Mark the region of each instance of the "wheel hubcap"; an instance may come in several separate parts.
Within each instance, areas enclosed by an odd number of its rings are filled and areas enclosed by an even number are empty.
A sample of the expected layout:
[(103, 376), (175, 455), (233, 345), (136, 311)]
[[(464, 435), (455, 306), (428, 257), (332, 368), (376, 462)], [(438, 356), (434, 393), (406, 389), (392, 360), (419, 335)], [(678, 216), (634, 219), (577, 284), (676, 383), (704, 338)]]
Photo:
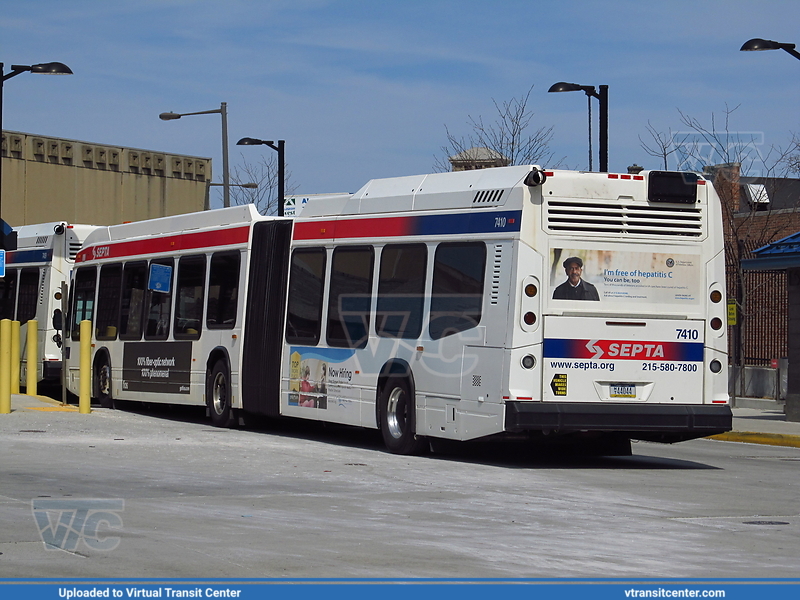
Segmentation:
[(214, 410), (218, 414), (222, 414), (227, 406), (227, 392), (226, 379), (224, 373), (217, 373), (213, 383), (213, 393), (212, 398)]
[(398, 387), (393, 389), (388, 399), (386, 420), (389, 433), (393, 438), (397, 439), (401, 438), (406, 428), (406, 420), (407, 400), (406, 395), (403, 389)]
[(110, 369), (106, 364), (101, 369), (99, 375), (99, 391), (101, 395), (106, 396), (110, 395), (110, 382), (111, 378), (110, 373)]

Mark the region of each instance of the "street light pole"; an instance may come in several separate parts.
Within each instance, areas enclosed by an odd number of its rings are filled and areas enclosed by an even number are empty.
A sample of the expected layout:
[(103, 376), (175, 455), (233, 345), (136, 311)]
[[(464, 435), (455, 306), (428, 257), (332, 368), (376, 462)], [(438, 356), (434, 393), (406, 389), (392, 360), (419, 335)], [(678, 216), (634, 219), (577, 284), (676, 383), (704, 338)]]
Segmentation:
[[(572, 83), (560, 82), (551, 86), (548, 92), (556, 92), (583, 91), (589, 98), (593, 97), (598, 99), (600, 111), (599, 120), (600, 129), (599, 136), (599, 152), (600, 172), (608, 172), (608, 85), (599, 85), (599, 91), (593, 86), (586, 86)], [(589, 143), (591, 148), (591, 122), (590, 125), (590, 138)], [(591, 150), (590, 151), (590, 171), (591, 169)], [(591, 105), (589, 109), (591, 112)]]
[(758, 51), (782, 49), (796, 58), (800, 60), (800, 52), (795, 50), (795, 44), (787, 43), (781, 43), (770, 40), (766, 40), (759, 38), (755, 38), (745, 42), (740, 49), (740, 51)]
[(254, 138), (245, 137), (238, 141), (236, 145), (266, 145), (278, 152), (278, 192), (277, 190), (278, 201), (277, 212), (280, 217), (284, 217), (285, 185), (285, 140), (277, 140), (277, 147), (272, 140), (267, 141)]
[[(12, 65), (11, 70), (7, 75), (4, 71), (4, 64), (0, 61), (0, 75), (2, 75), (0, 82), (0, 136), (2, 132), (3, 94), (3, 85), (5, 81), (22, 73), (27, 72), (43, 74), (73, 74), (72, 70), (64, 64), (59, 62), (44, 63), (29, 66), (21, 65)], [(0, 217), (2, 217), (2, 160), (0, 157)], [(0, 232), (0, 237), (2, 237), (2, 232)], [(10, 146), (8, 150), (10, 153)]]
[(230, 207), (230, 184), (229, 171), (228, 148), (227, 102), (222, 102), (220, 108), (212, 110), (178, 114), (173, 112), (162, 113), (158, 116), (162, 120), (177, 120), (184, 116), (188, 116), (208, 114), (220, 114), (222, 123), (222, 149), (223, 171), (223, 207)]

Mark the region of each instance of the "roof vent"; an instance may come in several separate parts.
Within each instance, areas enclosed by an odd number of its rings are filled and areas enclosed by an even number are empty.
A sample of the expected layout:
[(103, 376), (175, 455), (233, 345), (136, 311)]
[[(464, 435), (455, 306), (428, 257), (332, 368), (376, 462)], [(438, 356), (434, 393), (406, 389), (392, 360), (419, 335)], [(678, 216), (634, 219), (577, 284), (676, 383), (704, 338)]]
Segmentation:
[(499, 204), (505, 190), (500, 190), (485, 190), (476, 192), (476, 194), (473, 200), (473, 206), (479, 205), (480, 206)]

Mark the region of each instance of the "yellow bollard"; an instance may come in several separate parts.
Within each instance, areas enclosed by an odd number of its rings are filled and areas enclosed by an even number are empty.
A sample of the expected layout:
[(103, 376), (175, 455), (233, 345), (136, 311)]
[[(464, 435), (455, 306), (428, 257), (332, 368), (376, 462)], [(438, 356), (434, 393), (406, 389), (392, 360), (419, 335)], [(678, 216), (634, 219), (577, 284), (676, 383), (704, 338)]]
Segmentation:
[(87, 414), (91, 413), (91, 346), (92, 322), (88, 320), (84, 320), (80, 322), (80, 332), (79, 399), (79, 414)]
[(0, 322), (0, 414), (9, 414), (11, 411), (11, 384), (10, 380), (11, 372), (11, 346), (10, 342), (11, 334), (11, 321), (3, 318)]
[(11, 394), (20, 394), (20, 374), (21, 370), (20, 363), (21, 340), (20, 331), (20, 322), (15, 320), (11, 322), (11, 372), (10, 376), (11, 390)]
[(29, 395), (37, 395), (38, 371), (38, 322), (36, 319), (28, 321), (26, 348), (26, 393)]

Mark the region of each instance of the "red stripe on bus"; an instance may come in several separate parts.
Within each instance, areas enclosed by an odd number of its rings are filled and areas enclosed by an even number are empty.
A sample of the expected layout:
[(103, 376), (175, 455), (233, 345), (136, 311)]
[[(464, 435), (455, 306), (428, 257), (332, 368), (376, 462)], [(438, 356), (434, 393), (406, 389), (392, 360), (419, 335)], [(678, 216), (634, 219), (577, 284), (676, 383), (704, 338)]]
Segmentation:
[(408, 229), (409, 219), (405, 217), (396, 217), (392, 218), (379, 218), (369, 219), (347, 220), (337, 222), (336, 237), (341, 238), (382, 237), (390, 237), (408, 235), (409, 233)]
[(83, 262), (94, 259), (118, 258), (212, 247), (226, 246), (246, 243), (249, 238), (250, 226), (235, 228), (157, 237), (126, 242), (117, 242), (99, 243), (80, 251), (76, 258), (76, 263)]
[(363, 238), (372, 237), (392, 237), (409, 235), (410, 218), (406, 217), (389, 217), (387, 218), (353, 219), (347, 219), (335, 221), (309, 222), (296, 222), (294, 229), (294, 240)]
[(294, 224), (293, 239), (298, 240), (329, 239), (333, 239), (336, 229), (336, 221), (322, 221), (320, 222), (297, 222)]

